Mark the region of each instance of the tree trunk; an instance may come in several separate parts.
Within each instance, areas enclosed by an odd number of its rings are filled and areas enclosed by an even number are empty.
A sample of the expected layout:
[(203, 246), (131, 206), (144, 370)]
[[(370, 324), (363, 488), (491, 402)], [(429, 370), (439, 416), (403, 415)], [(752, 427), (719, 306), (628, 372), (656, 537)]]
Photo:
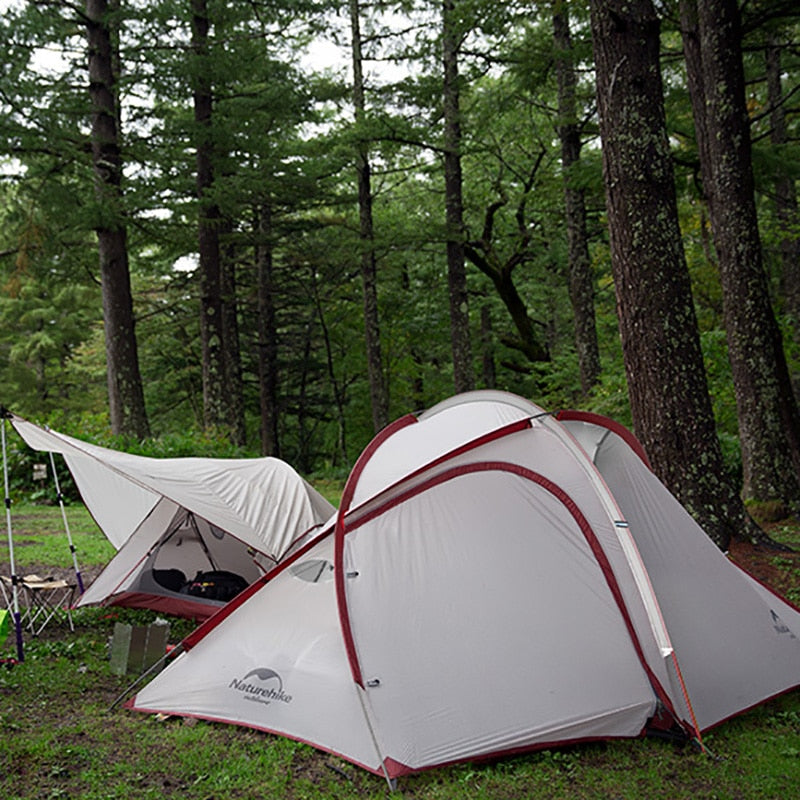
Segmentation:
[[(409, 382), (410, 408), (424, 408), (428, 400), (425, 393), (424, 372), (424, 366), (426, 362), (426, 355), (422, 350), (412, 344), (409, 350), (409, 355), (414, 366), (414, 372), (407, 376)], [(404, 261), (401, 268), (401, 287), (404, 294), (410, 295), (412, 291), (408, 263)]]
[[(310, 281), (317, 320), (319, 324), (323, 339), (328, 376), (333, 395), (335, 408), (333, 412), (337, 421), (338, 433), (337, 441), (338, 447), (339, 463), (348, 464), (347, 447), (347, 416), (345, 412), (347, 403), (346, 398), (346, 382), (341, 381), (337, 378), (335, 361), (330, 333), (326, 319), (324, 305), (320, 296), (318, 279), (315, 270), (311, 269)], [(307, 360), (310, 354), (306, 355)]]
[[(775, 173), (775, 198), (776, 214), (780, 231), (781, 286), (783, 301), (783, 312), (790, 321), (791, 334), (795, 347), (800, 349), (800, 236), (796, 233), (800, 220), (794, 179), (787, 174), (783, 165), (783, 160), (779, 159), (780, 164)], [(788, 138), (782, 86), (781, 46), (773, 34), (767, 47), (766, 54), (767, 81), (771, 128), (771, 143), (779, 154), (786, 149)], [(792, 376), (795, 398), (800, 398), (800, 372)]]
[(561, 145), (561, 155), (564, 186), (569, 268), (569, 293), (575, 324), (575, 340), (578, 357), (582, 392), (587, 395), (600, 378), (600, 359), (596, 328), (594, 303), (595, 293), (588, 245), (587, 220), (584, 191), (576, 186), (573, 176), (579, 162), (582, 145), (577, 120), (576, 91), (577, 81), (572, 56), (572, 45), (567, 0), (553, 0), (553, 24), (556, 53), (555, 65), (558, 84), (558, 133)]
[(800, 414), (792, 391), (780, 333), (770, 302), (756, 214), (749, 123), (746, 104), (739, 11), (735, 0), (681, 0), (681, 23), (704, 188), (721, 278), (727, 342), (736, 396), (743, 469), (743, 495), (748, 500), (783, 503), (787, 508), (800, 505)]
[(634, 426), (657, 475), (690, 512), (718, 546), (726, 548), (732, 536), (756, 537), (760, 532), (746, 514), (740, 498), (725, 470), (710, 402), (691, 293), (690, 280), (681, 243), (673, 172), (665, 121), (659, 59), (660, 53), (659, 22), (650, 0), (590, 0), (610, 242), (621, 335)]
[[(548, 361), (550, 357), (548, 346), (529, 315), (527, 307), (514, 282), (514, 271), (529, 257), (530, 239), (530, 223), (526, 213), (527, 197), (532, 190), (539, 167), (545, 154), (543, 149), (534, 161), (525, 180), (520, 187), (520, 197), (515, 213), (517, 232), (511, 252), (504, 256), (500, 256), (499, 248), (495, 246), (495, 215), (506, 203), (505, 197), (490, 203), (485, 212), (483, 228), (480, 239), (464, 242), (464, 252), (467, 258), (492, 281), (513, 322), (517, 336), (504, 335), (502, 340), (507, 346), (521, 353), (532, 363)], [(506, 236), (503, 241), (505, 245), (510, 237)]]
[[(225, 406), (226, 417), (231, 443), (243, 447), (246, 443), (246, 433), (241, 355), (238, 316), (236, 265), (235, 248), (229, 244), (225, 249), (221, 264), (222, 318), (222, 360), (225, 371), (225, 383), (227, 400)], [(231, 225), (226, 221), (226, 233), (230, 233)]]
[(204, 427), (209, 428), (221, 427), (226, 423), (224, 383), (225, 373), (222, 342), (223, 336), (222, 280), (219, 232), (221, 221), (220, 209), (213, 199), (214, 172), (212, 132), (213, 104), (212, 83), (209, 73), (210, 65), (209, 42), (210, 22), (206, 0), (192, 0), (192, 46), (196, 63), (193, 97), (197, 141), (196, 156), (197, 171), (196, 188), (199, 203), (198, 222), (198, 246), (201, 304), (200, 328), (201, 338), (204, 414)]
[(491, 311), (487, 303), (480, 308), (481, 318), (482, 375), (483, 387), (488, 389), (492, 389), (496, 388), (496, 369), (493, 342)]
[(297, 439), (298, 437), (296, 468), (302, 473), (307, 473), (312, 470), (311, 447), (311, 437), (308, 427), (307, 421), (309, 417), (308, 409), (309, 405), (308, 391), (309, 375), (309, 367), (311, 360), (313, 329), (313, 324), (309, 321), (304, 327), (304, 334), (301, 361), (302, 366), (296, 401), (297, 407)]
[[(378, 306), (376, 258), (374, 240), (370, 167), (368, 145), (359, 132), (356, 159), (356, 166), (358, 183), (359, 227), (361, 250), (361, 269), (363, 292), (367, 370), (370, 392), (373, 426), (376, 433), (389, 423), (387, 387), (383, 372)], [(357, 128), (363, 123), (365, 112), (365, 97), (362, 64), (362, 47), (360, 25), (360, 0), (350, 0), (353, 74), (353, 98)]]
[(458, 60), (459, 39), (455, 21), (455, 7), (458, 0), (443, 0), (442, 52), (443, 74), (444, 147), (444, 164), (448, 277), (451, 333), (454, 373), (454, 386), (456, 394), (474, 389), (474, 379), (469, 325), (468, 302), (464, 242), (463, 206), (461, 160), (461, 139)]
[(473, 264), (491, 280), (500, 298), (508, 311), (517, 334), (516, 338), (506, 334), (503, 338), (504, 345), (523, 354), (529, 362), (538, 363), (550, 360), (549, 351), (536, 329), (534, 322), (531, 318), (524, 300), (514, 282), (513, 275), (514, 269), (520, 262), (517, 253), (502, 264), (491, 245), (484, 240), (465, 244), (465, 253)]
[(278, 424), (278, 354), (276, 317), (274, 299), (272, 227), (271, 210), (267, 204), (258, 210), (258, 242), (256, 253), (258, 312), (258, 366), (261, 430), (261, 454), (267, 456), (280, 457), (281, 453)]
[(113, 433), (143, 439), (150, 434), (139, 367), (127, 246), (127, 232), (122, 207), (122, 163), (118, 103), (116, 83), (114, 39), (109, 15), (114, 7), (105, 0), (86, 0), (86, 13), (88, 49), (89, 89), (92, 109), (91, 144), (95, 181), (95, 195), (102, 212), (96, 228), (102, 291), (107, 365), (107, 379), (111, 428)]

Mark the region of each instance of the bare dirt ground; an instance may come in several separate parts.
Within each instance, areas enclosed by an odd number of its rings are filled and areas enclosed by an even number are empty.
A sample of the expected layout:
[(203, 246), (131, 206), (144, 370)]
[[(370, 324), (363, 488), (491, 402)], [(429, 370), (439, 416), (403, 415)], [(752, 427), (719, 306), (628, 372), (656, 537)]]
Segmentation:
[[(758, 580), (783, 596), (800, 589), (800, 550), (780, 551), (767, 547), (754, 545), (748, 542), (732, 541), (729, 550), (729, 558)], [(778, 528), (791, 524), (793, 528), (800, 529), (800, 520), (795, 520), (789, 523), (763, 525), (768, 534), (775, 534)]]

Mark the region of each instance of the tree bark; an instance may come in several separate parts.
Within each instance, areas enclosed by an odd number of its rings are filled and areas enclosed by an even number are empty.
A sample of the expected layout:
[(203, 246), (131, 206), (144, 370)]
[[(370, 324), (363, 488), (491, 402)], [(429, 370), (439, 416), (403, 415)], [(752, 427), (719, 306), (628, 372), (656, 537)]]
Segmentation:
[(212, 131), (213, 109), (213, 89), (210, 74), (209, 36), (211, 27), (206, 0), (192, 0), (192, 45), (195, 61), (195, 78), (193, 92), (194, 117), (197, 137), (196, 158), (196, 190), (199, 204), (198, 219), (198, 248), (200, 283), (200, 315), (204, 417), (204, 425), (207, 429), (224, 426), (226, 422), (224, 384), (225, 373), (222, 342), (223, 338), (222, 273), (219, 234), (222, 217), (219, 207), (213, 198), (214, 172)]
[(590, 0), (609, 232), (620, 328), (634, 426), (657, 475), (690, 512), (718, 546), (725, 549), (732, 537), (756, 537), (761, 533), (749, 517), (725, 469), (710, 402), (686, 262), (681, 243), (673, 172), (665, 121), (660, 70), (660, 25), (650, 0)]
[(92, 109), (91, 122), (91, 145), (95, 182), (95, 196), (100, 209), (95, 229), (97, 237), (102, 291), (107, 367), (107, 379), (111, 428), (113, 433), (143, 439), (150, 435), (139, 366), (127, 245), (127, 232), (122, 202), (122, 180), (123, 166), (117, 92), (116, 53), (110, 15), (115, 5), (104, 0), (86, 0), (86, 17), (88, 48), (89, 88)]
[(499, 296), (509, 313), (517, 334), (517, 337), (506, 336), (502, 339), (507, 346), (523, 354), (527, 360), (533, 363), (548, 361), (550, 357), (546, 344), (542, 341), (528, 312), (527, 307), (514, 282), (513, 275), (514, 267), (519, 263), (519, 259), (513, 257), (502, 264), (494, 249), (483, 240), (479, 242), (470, 242), (465, 245), (465, 253), (473, 264), (491, 280)]
[(582, 392), (585, 396), (599, 380), (601, 368), (596, 328), (594, 303), (595, 293), (588, 242), (586, 209), (584, 191), (576, 186), (573, 175), (580, 160), (582, 144), (577, 118), (576, 92), (577, 80), (572, 59), (572, 44), (567, 1), (553, 0), (553, 25), (556, 54), (555, 64), (558, 86), (558, 134), (560, 139), (567, 231), (569, 274), (569, 293), (575, 324), (575, 341), (578, 357)]
[[(781, 285), (783, 302), (783, 312), (790, 321), (791, 336), (796, 348), (800, 349), (800, 237), (796, 232), (800, 220), (795, 183), (792, 177), (787, 174), (782, 164), (777, 168), (774, 181), (775, 195), (775, 209), (780, 232)], [(788, 136), (782, 86), (781, 46), (774, 34), (768, 43), (765, 56), (771, 129), (770, 141), (777, 152), (782, 154), (788, 142)], [(792, 378), (795, 397), (800, 399), (800, 373), (796, 373)]]
[[(367, 368), (371, 402), (373, 427), (376, 433), (389, 423), (388, 396), (382, 361), (377, 286), (377, 272), (372, 209), (371, 172), (368, 144), (359, 131), (356, 158), (356, 167), (358, 183), (359, 231), (361, 250), (361, 263)], [(351, 28), (353, 75), (353, 99), (357, 129), (363, 123), (366, 109), (364, 84), (359, 0), (349, 0)]]
[[(221, 263), (222, 323), (222, 361), (225, 371), (225, 383), (227, 400), (224, 409), (231, 442), (238, 446), (244, 446), (246, 442), (246, 434), (243, 380), (238, 315), (236, 255), (234, 246), (230, 243), (224, 248)], [(226, 220), (225, 233), (230, 235), (231, 229), (230, 220)]]
[(258, 244), (256, 250), (258, 321), (258, 364), (261, 434), (261, 454), (267, 456), (281, 457), (281, 453), (278, 422), (278, 346), (276, 316), (274, 297), (275, 292), (273, 273), (271, 208), (265, 204), (258, 211)]
[(493, 344), (491, 311), (487, 303), (480, 308), (481, 332), (482, 364), (482, 374), (483, 388), (492, 389), (496, 388), (496, 368)]
[(474, 378), (469, 324), (468, 299), (464, 244), (463, 204), (461, 158), (460, 97), (458, 63), (459, 37), (455, 21), (455, 9), (457, 0), (444, 0), (442, 22), (443, 103), (444, 121), (444, 164), (446, 219), (446, 240), (451, 334), (454, 374), (454, 386), (456, 394), (474, 389)]
[(704, 189), (720, 271), (727, 342), (735, 389), (743, 467), (743, 495), (748, 500), (783, 503), (788, 508), (800, 506), (800, 415), (792, 390), (781, 336), (770, 301), (756, 213), (749, 122), (746, 104), (740, 18), (736, 0), (681, 0), (681, 24)]
[(514, 271), (528, 258), (531, 237), (529, 221), (526, 214), (527, 197), (531, 191), (544, 154), (543, 149), (534, 161), (528, 175), (520, 188), (520, 197), (515, 213), (517, 232), (512, 250), (507, 256), (501, 256), (495, 244), (495, 215), (506, 203), (505, 197), (490, 204), (486, 209), (481, 239), (464, 242), (464, 252), (467, 258), (491, 280), (510, 315), (516, 331), (517, 337), (507, 335), (502, 338), (507, 346), (521, 353), (532, 363), (548, 361), (550, 356), (547, 344), (529, 315), (527, 307), (514, 281)]

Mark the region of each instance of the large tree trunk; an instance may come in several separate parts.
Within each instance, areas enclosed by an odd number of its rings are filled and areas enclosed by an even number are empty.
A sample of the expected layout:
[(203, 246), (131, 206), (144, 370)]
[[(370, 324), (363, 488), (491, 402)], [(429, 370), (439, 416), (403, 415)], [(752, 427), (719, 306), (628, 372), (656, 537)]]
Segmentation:
[(444, 147), (444, 164), (446, 219), (446, 238), (450, 315), (455, 391), (458, 393), (474, 389), (474, 376), (472, 362), (472, 351), (470, 338), (464, 240), (461, 152), (460, 101), (458, 63), (459, 40), (455, 20), (455, 7), (458, 0), (443, 0), (442, 52), (443, 74)]
[(278, 353), (276, 315), (274, 301), (272, 226), (271, 210), (267, 204), (258, 210), (258, 242), (256, 250), (258, 317), (257, 326), (259, 387), (261, 430), (261, 453), (266, 456), (280, 457), (281, 453), (278, 423)]
[[(794, 177), (788, 175), (781, 158), (775, 176), (775, 204), (780, 233), (781, 286), (783, 301), (783, 312), (790, 321), (790, 334), (796, 348), (800, 349), (800, 236), (797, 232), (800, 221)], [(767, 80), (771, 128), (771, 143), (778, 153), (784, 153), (788, 140), (788, 136), (782, 86), (781, 45), (774, 35), (767, 46), (766, 55)], [(796, 399), (800, 397), (800, 372), (791, 376)]]
[(743, 494), (746, 499), (784, 503), (788, 507), (800, 505), (800, 414), (792, 391), (780, 332), (770, 303), (756, 212), (749, 123), (746, 104), (739, 10), (735, 0), (681, 0), (681, 23), (704, 188), (721, 278), (727, 341), (736, 396), (743, 469)]
[(569, 293), (575, 324), (575, 340), (578, 357), (582, 392), (587, 395), (600, 378), (600, 360), (596, 329), (594, 302), (595, 294), (588, 243), (587, 220), (584, 191), (575, 185), (574, 172), (579, 163), (582, 144), (577, 118), (576, 91), (577, 81), (572, 56), (572, 45), (567, 0), (553, 0), (553, 24), (556, 53), (555, 65), (558, 84), (558, 133), (561, 145), (561, 155), (564, 186), (569, 268)]
[(196, 190), (199, 203), (198, 234), (198, 246), (201, 304), (200, 322), (204, 413), (204, 427), (211, 428), (223, 426), (226, 422), (224, 383), (223, 340), (222, 273), (219, 235), (221, 212), (212, 195), (214, 182), (213, 145), (211, 131), (213, 112), (212, 82), (209, 73), (210, 65), (209, 44), (210, 22), (206, 0), (192, 0), (192, 45), (196, 62), (193, 92), (194, 115), (197, 131), (196, 166)]
[(88, 47), (89, 89), (92, 107), (91, 143), (95, 180), (95, 193), (98, 204), (103, 210), (101, 221), (96, 227), (102, 290), (107, 366), (107, 379), (111, 427), (114, 434), (145, 438), (150, 434), (139, 367), (127, 247), (127, 232), (122, 207), (122, 163), (116, 82), (114, 38), (109, 20), (110, 4), (104, 0), (86, 0), (86, 13)]
[[(359, 136), (356, 157), (356, 166), (358, 183), (359, 227), (361, 250), (361, 263), (367, 368), (374, 431), (379, 431), (389, 423), (387, 387), (383, 372), (378, 305), (376, 256), (375, 252), (372, 207), (371, 176), (367, 142)], [(350, 8), (353, 70), (353, 100), (357, 127), (363, 122), (365, 111), (365, 98), (363, 74), (359, 0), (350, 0)]]
[(687, 266), (681, 243), (673, 171), (666, 130), (659, 59), (659, 22), (650, 0), (590, 0), (610, 242), (621, 334), (634, 426), (658, 476), (721, 548), (726, 548), (731, 537), (758, 536), (760, 532), (746, 514), (740, 498), (724, 467), (708, 392)]

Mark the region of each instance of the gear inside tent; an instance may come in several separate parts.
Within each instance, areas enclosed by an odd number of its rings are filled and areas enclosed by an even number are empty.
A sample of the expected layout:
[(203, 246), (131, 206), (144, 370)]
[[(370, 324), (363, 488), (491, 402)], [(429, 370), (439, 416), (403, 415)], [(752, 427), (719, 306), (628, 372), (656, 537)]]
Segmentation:
[(456, 396), (421, 414), (405, 416), (383, 430), (363, 452), (348, 478), (336, 519), (191, 634), (178, 648), (179, 655), (127, 703), (134, 710), (226, 721), (305, 741), (394, 781), (401, 775), (445, 764), (579, 742), (658, 733), (702, 742), (703, 733), (722, 721), (800, 684), (800, 612), (731, 563), (652, 473), (640, 446), (628, 431), (603, 417), (573, 413), (557, 418), (514, 394), (484, 391)]
[(76, 605), (103, 604), (147, 608), (200, 620), (209, 616), (256, 579), (274, 566), (293, 544), (333, 516), (335, 508), (288, 464), (277, 458), (228, 459), (204, 458), (149, 458), (101, 447), (36, 425), (13, 414), (10, 423), (32, 449), (62, 454), (89, 512), (118, 552), (77, 601)]

